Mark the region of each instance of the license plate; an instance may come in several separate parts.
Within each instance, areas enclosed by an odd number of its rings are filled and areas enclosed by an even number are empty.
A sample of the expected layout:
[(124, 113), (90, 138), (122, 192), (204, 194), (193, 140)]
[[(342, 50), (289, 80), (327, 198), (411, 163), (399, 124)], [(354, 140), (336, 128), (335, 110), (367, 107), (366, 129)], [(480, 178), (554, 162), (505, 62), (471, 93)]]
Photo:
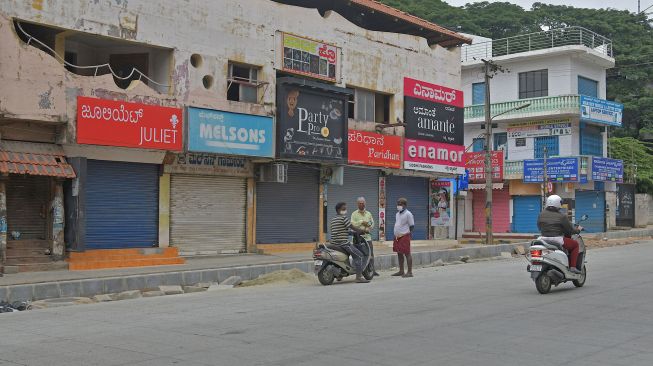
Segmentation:
[(321, 260), (315, 260), (314, 263), (315, 266), (321, 266), (323, 263), (323, 261)]
[(530, 272), (540, 272), (542, 269), (542, 265), (531, 265), (530, 268)]

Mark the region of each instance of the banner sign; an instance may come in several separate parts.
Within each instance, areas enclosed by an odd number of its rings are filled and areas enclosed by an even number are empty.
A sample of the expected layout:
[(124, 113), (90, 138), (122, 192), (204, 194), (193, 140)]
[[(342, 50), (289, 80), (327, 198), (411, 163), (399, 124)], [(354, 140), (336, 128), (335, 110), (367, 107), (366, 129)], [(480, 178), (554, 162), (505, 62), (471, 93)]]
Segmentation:
[(464, 114), (463, 95), (462, 91), (420, 81), (404, 77), (404, 117), (406, 138), (422, 140), (458, 145), (464, 145)]
[(167, 107), (78, 96), (77, 101), (77, 140), (78, 144), (84, 144), (178, 151), (182, 151), (183, 137), (182, 109)]
[(289, 72), (332, 81), (336, 81), (337, 72), (339, 60), (340, 48), (333, 45), (290, 34), (283, 33), (283, 64), (282, 69)]
[(449, 180), (431, 180), (431, 192), (430, 209), (431, 211), (430, 226), (449, 226), (453, 224), (451, 210), (453, 193), (453, 183)]
[(609, 181), (621, 183), (623, 182), (624, 170), (623, 160), (596, 157), (592, 157), (591, 172), (591, 176), (592, 180), (597, 181)]
[(232, 155), (240, 155), (266, 157), (274, 157), (274, 128), (273, 119), (270, 117), (233, 113), (221, 111), (189, 107), (187, 111), (188, 121), (188, 151), (214, 153)]
[(401, 146), (402, 138), (398, 136), (384, 135), (370, 132), (354, 130), (348, 130), (348, 162), (351, 164), (395, 168), (401, 168)]
[(516, 139), (519, 138), (527, 138), (549, 136), (571, 135), (572, 125), (569, 120), (556, 120), (552, 121), (546, 121), (530, 122), (517, 124), (508, 124), (507, 133), (508, 138)]
[(622, 123), (623, 109), (623, 104), (592, 97), (581, 95), (580, 98), (581, 120), (588, 121), (614, 126), (621, 127)]
[(346, 162), (347, 154), (348, 113), (346, 100), (347, 94), (336, 94), (283, 83), (278, 85), (277, 122), (277, 149), (279, 157), (292, 159), (342, 162)]
[[(575, 157), (573, 158), (553, 158), (547, 159), (547, 181), (558, 182), (580, 182), (579, 167), (579, 159)], [(543, 177), (544, 171), (544, 159), (532, 159), (528, 160), (524, 160), (524, 183), (542, 183), (544, 179)]]
[[(485, 170), (485, 152), (469, 152), (464, 154), (465, 168), (469, 173), (469, 181), (472, 182), (485, 181), (486, 177)], [(491, 151), (492, 177), (492, 182), (503, 182), (503, 166), (504, 164), (503, 151)]]
[(465, 171), (463, 158), (464, 150), (464, 146), (432, 142), (419, 140), (404, 139), (404, 168), (407, 169), (455, 174), (464, 174)]
[(253, 164), (247, 158), (239, 157), (235, 157), (217, 156), (213, 154), (193, 153), (186, 153), (184, 154), (175, 154), (169, 164), (164, 164), (164, 172), (178, 174), (218, 175), (244, 177), (252, 177), (254, 174)]

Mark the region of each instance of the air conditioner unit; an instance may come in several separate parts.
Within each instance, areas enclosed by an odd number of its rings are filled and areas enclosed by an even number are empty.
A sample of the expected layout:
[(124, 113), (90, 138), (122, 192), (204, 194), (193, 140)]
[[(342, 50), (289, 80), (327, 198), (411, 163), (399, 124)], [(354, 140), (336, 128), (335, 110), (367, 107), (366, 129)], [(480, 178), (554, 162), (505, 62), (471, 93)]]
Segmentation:
[(288, 165), (285, 163), (271, 163), (273, 164), (259, 165), (259, 177), (258, 181), (261, 182), (287, 183), (287, 173)]

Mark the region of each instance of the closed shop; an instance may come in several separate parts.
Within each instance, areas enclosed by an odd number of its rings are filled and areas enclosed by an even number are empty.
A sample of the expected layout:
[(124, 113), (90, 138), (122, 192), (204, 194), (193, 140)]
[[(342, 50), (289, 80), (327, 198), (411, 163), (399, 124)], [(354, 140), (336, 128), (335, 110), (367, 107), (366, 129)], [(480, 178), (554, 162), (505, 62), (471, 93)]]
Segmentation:
[(158, 206), (159, 166), (155, 164), (134, 163), (94, 160), (88, 160), (87, 165), (86, 200), (86, 248), (95, 249), (142, 247), (152, 247), (158, 245)]
[(589, 216), (588, 220), (583, 222), (582, 225), (586, 231), (591, 233), (604, 232), (605, 224), (605, 192), (599, 191), (575, 191), (575, 218), (577, 223), (584, 214)]
[(537, 227), (537, 220), (542, 208), (542, 196), (512, 196), (513, 204), (513, 210), (512, 231), (516, 233), (538, 233), (539, 231)]
[(287, 183), (258, 182), (256, 189), (256, 243), (261, 244), (286, 243), (306, 243), (318, 241), (319, 235), (319, 167), (315, 165), (305, 165), (288, 163)]
[(372, 234), (373, 240), (378, 240), (378, 207), (379, 193), (378, 171), (371, 169), (346, 167), (344, 171), (344, 180), (343, 185), (327, 185), (327, 191), (328, 213), (327, 211), (328, 223), (336, 215), (335, 206), (338, 202), (346, 202), (348, 209), (348, 217), (357, 209), (357, 198), (363, 196), (366, 200), (366, 209), (370, 211), (375, 221), (375, 225)]
[(386, 240), (392, 240), (395, 220), (396, 216), (396, 203), (399, 198), (403, 197), (407, 199), (409, 211), (413, 214), (415, 221), (415, 227), (412, 238), (415, 240), (424, 240), (428, 239), (429, 217), (429, 178), (413, 177), (389, 176), (386, 180), (386, 194), (387, 198), (386, 221)]
[(189, 252), (246, 252), (246, 179), (235, 177), (188, 175), (171, 175), (170, 229), (170, 244), (180, 249), (180, 253)]
[[(492, 202), (492, 211), (493, 233), (505, 233), (510, 232), (510, 211), (509, 207), (510, 201), (510, 197), (509, 190), (504, 188), (500, 190), (493, 190)], [(473, 232), (485, 232), (486, 226), (485, 210), (486, 196), (486, 192), (482, 190), (473, 190)]]
[(11, 233), (17, 233), (20, 239), (32, 239), (43, 240), (47, 239), (47, 214), (50, 203), (50, 178), (43, 176), (35, 176), (11, 175), (6, 184), (7, 230), (11, 239)]

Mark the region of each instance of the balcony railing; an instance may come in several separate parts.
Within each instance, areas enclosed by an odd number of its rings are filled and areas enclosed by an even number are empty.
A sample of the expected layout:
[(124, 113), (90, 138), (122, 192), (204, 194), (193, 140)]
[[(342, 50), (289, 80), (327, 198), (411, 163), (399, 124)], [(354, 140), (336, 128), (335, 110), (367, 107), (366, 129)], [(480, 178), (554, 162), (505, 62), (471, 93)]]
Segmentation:
[(612, 41), (607, 38), (585, 28), (575, 26), (522, 35), (462, 46), (461, 51), (462, 62), (470, 62), (513, 54), (565, 46), (578, 45), (587, 47), (607, 57), (613, 57)]
[[(577, 95), (560, 95), (562, 96), (541, 97), (516, 100), (499, 103), (492, 103), (490, 107), (490, 114), (493, 116), (520, 106), (530, 102), (528, 107), (503, 114), (497, 118), (498, 120), (505, 119), (535, 116), (547, 114), (567, 114), (580, 113), (580, 97)], [(465, 122), (483, 121), (485, 117), (484, 105), (474, 105), (465, 107), (464, 116)]]
[[(510, 161), (506, 160), (504, 163), (504, 179), (509, 180), (518, 180), (523, 179), (524, 175), (524, 160), (514, 161)], [(588, 168), (590, 160), (590, 156), (580, 156), (580, 174), (584, 175), (588, 174)]]

